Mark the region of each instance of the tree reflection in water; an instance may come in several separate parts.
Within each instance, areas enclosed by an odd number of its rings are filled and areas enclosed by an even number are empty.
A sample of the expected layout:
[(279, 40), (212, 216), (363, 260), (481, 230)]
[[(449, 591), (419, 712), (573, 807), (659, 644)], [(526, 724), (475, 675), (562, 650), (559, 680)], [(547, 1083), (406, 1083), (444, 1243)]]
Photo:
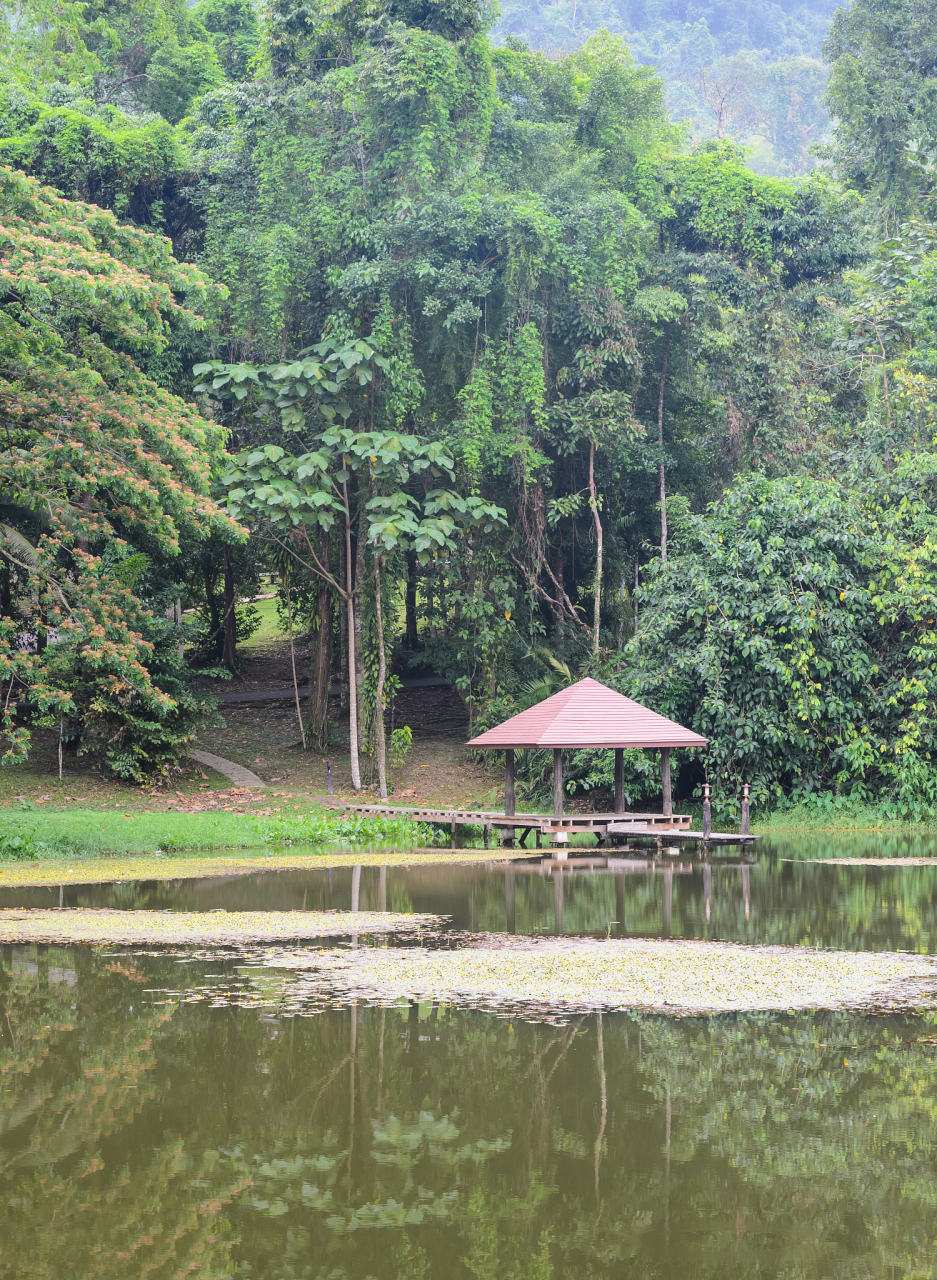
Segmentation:
[(0, 1277), (341, 1277), (558, 1278), (568, 1276), (927, 1276), (934, 1273), (937, 1185), (933, 1153), (935, 1021), (850, 1016), (745, 1017), (684, 1021), (605, 1014), (554, 1027), (435, 1006), (342, 1009), (279, 1021), (260, 1009), (154, 1005), (150, 988), (178, 986), (180, 968), (174, 959), (25, 948), (4, 952), (0, 984)]

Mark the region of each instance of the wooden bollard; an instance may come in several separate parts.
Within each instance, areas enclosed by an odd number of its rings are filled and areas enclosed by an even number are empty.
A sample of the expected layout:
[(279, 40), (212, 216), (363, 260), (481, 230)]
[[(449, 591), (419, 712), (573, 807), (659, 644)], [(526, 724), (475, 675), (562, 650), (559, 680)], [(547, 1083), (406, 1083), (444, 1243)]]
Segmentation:
[(703, 791), (704, 798), (703, 803), (703, 837), (704, 841), (708, 841), (711, 834), (711, 808), (710, 797), (711, 789), (710, 784), (704, 784)]
[(749, 793), (750, 789), (748, 784), (743, 784), (743, 797), (741, 811), (741, 834), (745, 836), (749, 835), (750, 811)]
[(327, 762), (327, 793), (330, 795), (334, 794), (333, 781), (332, 762), (330, 758)]

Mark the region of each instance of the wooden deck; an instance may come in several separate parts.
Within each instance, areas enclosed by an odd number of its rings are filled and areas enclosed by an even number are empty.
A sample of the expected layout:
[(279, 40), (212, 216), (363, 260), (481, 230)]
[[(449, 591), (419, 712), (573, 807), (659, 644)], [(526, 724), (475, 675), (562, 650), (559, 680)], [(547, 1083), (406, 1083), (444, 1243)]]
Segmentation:
[[(459, 826), (482, 826), (486, 848), (493, 830), (499, 832), (509, 840), (517, 839), (523, 848), (532, 832), (538, 849), (544, 838), (555, 844), (565, 844), (573, 835), (594, 834), (601, 844), (610, 837), (650, 838), (656, 841), (704, 841), (703, 833), (689, 830), (690, 816), (677, 814), (667, 816), (655, 813), (573, 813), (560, 816), (536, 813), (517, 813), (510, 815), (497, 811), (458, 809), (434, 809), (409, 806), (347, 804), (344, 808), (352, 814), (366, 817), (381, 816), (448, 825), (454, 840)], [(757, 837), (726, 833), (712, 832), (707, 839), (708, 844), (751, 844)]]

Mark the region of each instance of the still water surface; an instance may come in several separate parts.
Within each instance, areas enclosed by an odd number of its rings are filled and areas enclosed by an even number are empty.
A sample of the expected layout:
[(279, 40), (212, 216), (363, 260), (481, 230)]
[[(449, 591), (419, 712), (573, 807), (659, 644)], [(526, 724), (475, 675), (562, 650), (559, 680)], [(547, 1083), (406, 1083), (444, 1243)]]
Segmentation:
[[(937, 1105), (937, 1020), (828, 1014), (676, 1020), (606, 1013), (546, 1026), (433, 1005), (328, 1010), (309, 1017), (278, 1018), (271, 1009), (167, 1003), (154, 992), (236, 972), (237, 960), (209, 954), (187, 965), (177, 956), (29, 947), (3, 950), (0, 990), (0, 1277), (304, 1277), (333, 1280), (457, 1277), (511, 1280), (571, 1277), (929, 1277), (937, 1274), (937, 1159), (932, 1138)], [(937, 867), (830, 867), (780, 861), (791, 849), (761, 847), (753, 866), (623, 873), (433, 867), (360, 871), (359, 907), (446, 912), (457, 928), (598, 934), (700, 936), (865, 949), (937, 950)], [(211, 880), (66, 888), (65, 904), (186, 909), (352, 906), (353, 872), (347, 869)], [(0, 894), (0, 906), (51, 905), (57, 889)]]

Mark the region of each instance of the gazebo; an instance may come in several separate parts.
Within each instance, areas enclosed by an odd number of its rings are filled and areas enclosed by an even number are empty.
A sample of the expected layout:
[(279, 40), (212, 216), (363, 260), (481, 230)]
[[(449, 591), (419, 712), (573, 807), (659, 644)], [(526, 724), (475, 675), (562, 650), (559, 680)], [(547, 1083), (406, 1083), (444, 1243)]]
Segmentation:
[(469, 748), (505, 750), (505, 817), (515, 816), (514, 752), (518, 749), (552, 749), (554, 818), (563, 817), (563, 781), (562, 750), (609, 749), (615, 750), (615, 814), (624, 813), (624, 770), (623, 753), (626, 748), (648, 748), (661, 750), (663, 817), (672, 817), (670, 753), (673, 748), (706, 746), (708, 739), (652, 711), (591, 678), (583, 679), (469, 741)]

